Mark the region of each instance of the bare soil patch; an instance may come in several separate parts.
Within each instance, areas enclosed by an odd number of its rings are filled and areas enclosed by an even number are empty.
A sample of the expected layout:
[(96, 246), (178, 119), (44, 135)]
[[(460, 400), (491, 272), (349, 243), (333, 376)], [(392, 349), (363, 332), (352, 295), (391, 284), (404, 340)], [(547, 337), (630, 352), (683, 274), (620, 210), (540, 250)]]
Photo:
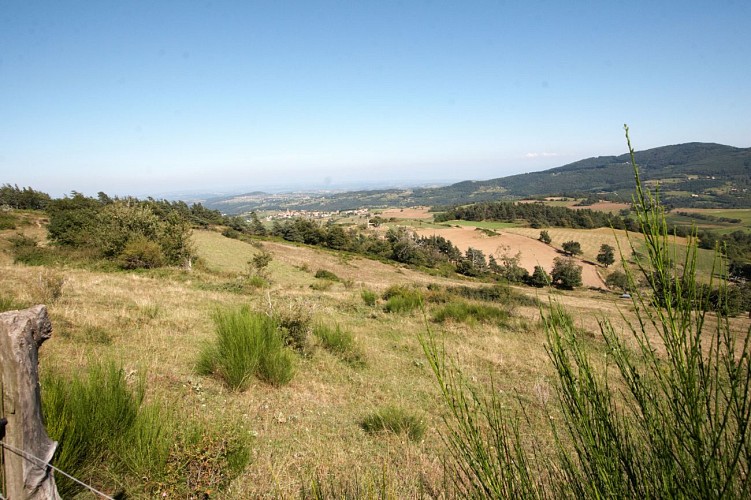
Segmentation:
[(387, 209), (382, 212), (381, 216), (385, 218), (410, 219), (433, 219), (433, 214), (429, 212), (429, 207), (409, 207), (411, 208), (397, 209)]
[[(527, 236), (505, 232), (496, 236), (490, 236), (472, 227), (453, 227), (444, 229), (428, 229), (415, 231), (422, 236), (430, 236), (434, 234), (448, 239), (461, 250), (465, 251), (470, 247), (481, 250), (487, 255), (493, 255), (497, 260), (504, 255), (514, 256), (519, 252), (519, 264), (531, 273), (536, 265), (540, 265), (548, 271), (552, 271), (554, 259), (563, 255), (554, 248)], [(578, 261), (582, 268), (582, 279), (584, 286), (598, 287), (605, 288), (604, 282), (597, 272), (597, 267), (583, 261)]]

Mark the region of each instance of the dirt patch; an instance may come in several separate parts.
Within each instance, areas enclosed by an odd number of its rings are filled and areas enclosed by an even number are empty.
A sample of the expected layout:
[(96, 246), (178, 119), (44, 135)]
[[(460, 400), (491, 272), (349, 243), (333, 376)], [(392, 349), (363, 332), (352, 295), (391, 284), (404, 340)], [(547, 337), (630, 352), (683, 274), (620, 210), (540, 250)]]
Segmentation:
[[(523, 267), (532, 273), (536, 265), (542, 265), (549, 273), (553, 267), (553, 260), (563, 255), (554, 248), (529, 237), (505, 232), (496, 236), (490, 236), (481, 231), (477, 231), (474, 227), (454, 227), (443, 229), (434, 229), (416, 230), (417, 234), (424, 236), (438, 235), (449, 240), (461, 250), (465, 251), (470, 247), (481, 250), (487, 255), (492, 255), (497, 259), (504, 255), (515, 256), (518, 252), (520, 258), (519, 265)], [(598, 287), (605, 288), (605, 284), (597, 272), (597, 267), (579, 260), (578, 264), (582, 266), (582, 279), (584, 286)]]
[(427, 207), (409, 207), (411, 208), (397, 209), (388, 209), (383, 211), (381, 215), (384, 218), (409, 219), (433, 219), (433, 213), (429, 212)]

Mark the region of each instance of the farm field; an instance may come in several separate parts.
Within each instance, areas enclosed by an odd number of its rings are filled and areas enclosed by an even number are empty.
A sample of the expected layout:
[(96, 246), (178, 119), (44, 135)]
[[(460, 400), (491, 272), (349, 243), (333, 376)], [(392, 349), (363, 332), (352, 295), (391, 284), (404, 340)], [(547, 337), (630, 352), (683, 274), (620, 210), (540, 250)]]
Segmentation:
[[(552, 271), (554, 258), (563, 256), (562, 252), (557, 251), (555, 247), (545, 244), (525, 235), (517, 234), (509, 230), (498, 235), (490, 236), (483, 232), (476, 230), (472, 225), (459, 228), (451, 228), (415, 231), (422, 236), (442, 236), (450, 241), (464, 252), (470, 247), (481, 250), (487, 255), (492, 255), (497, 259), (505, 255), (513, 257), (519, 254), (519, 264), (531, 273), (536, 265), (541, 265), (548, 272)], [(585, 286), (599, 288), (607, 288), (595, 265), (578, 260), (578, 264), (582, 266), (582, 281)]]

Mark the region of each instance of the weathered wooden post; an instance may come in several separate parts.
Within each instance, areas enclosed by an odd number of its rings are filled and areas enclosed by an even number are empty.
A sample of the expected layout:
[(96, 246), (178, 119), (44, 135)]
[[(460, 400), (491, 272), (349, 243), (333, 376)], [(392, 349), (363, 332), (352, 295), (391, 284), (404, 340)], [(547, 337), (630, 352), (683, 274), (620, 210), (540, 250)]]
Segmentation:
[[(45, 306), (39, 305), (26, 310), (0, 313), (0, 375), (2, 382), (2, 408), (7, 421), (6, 434), (2, 442), (9, 446), (4, 451), (4, 470), (6, 486), (5, 496), (10, 500), (35, 499), (60, 499), (51, 470), (46, 464), (51, 460), (57, 445), (47, 434), (41, 418), (41, 402), (38, 372), (38, 347), (51, 336), (52, 328)], [(30, 455), (40, 460), (29, 459)]]

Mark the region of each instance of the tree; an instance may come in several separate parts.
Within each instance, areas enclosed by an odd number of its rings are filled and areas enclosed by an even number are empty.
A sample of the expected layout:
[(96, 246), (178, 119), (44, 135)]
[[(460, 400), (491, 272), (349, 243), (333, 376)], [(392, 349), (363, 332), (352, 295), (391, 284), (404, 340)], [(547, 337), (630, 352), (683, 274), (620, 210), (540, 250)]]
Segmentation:
[(607, 244), (602, 244), (599, 252), (597, 256), (597, 262), (607, 267), (615, 262), (614, 248)]
[(554, 266), (551, 273), (552, 283), (561, 288), (568, 289), (572, 289), (582, 285), (582, 267), (576, 264), (576, 262), (571, 258), (559, 258), (554, 259)]
[(541, 230), (540, 234), (538, 239), (545, 244), (550, 244), (552, 240), (547, 230)]
[(484, 254), (481, 250), (470, 247), (467, 250), (464, 257), (459, 262), (457, 266), (457, 272), (469, 276), (479, 276), (487, 271), (487, 262)]
[(540, 288), (548, 286), (552, 283), (552, 281), (550, 276), (541, 265), (537, 265), (534, 269), (533, 273), (529, 279), (529, 285)]
[(562, 248), (565, 254), (570, 255), (568, 256), (578, 255), (582, 254), (581, 246), (579, 242), (575, 241), (567, 241), (562, 244)]
[(621, 290), (626, 293), (630, 288), (627, 275), (620, 271), (615, 271), (607, 277), (605, 281), (606, 285), (610, 288), (616, 288)]

